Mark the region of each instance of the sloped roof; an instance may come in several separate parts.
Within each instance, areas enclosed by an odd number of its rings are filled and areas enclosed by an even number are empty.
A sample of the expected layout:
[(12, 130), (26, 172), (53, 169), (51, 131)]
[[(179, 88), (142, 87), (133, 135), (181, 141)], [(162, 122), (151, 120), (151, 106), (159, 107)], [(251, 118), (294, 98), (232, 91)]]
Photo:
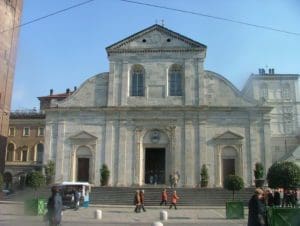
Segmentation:
[(205, 50), (207, 47), (204, 45), (185, 36), (166, 28), (157, 24), (156, 24), (149, 27), (130, 36), (107, 47), (106, 49), (108, 53), (111, 51), (118, 49), (123, 46), (132, 41), (137, 39), (146, 34), (154, 31), (158, 31), (172, 37), (180, 40), (188, 44), (193, 48), (197, 48)]

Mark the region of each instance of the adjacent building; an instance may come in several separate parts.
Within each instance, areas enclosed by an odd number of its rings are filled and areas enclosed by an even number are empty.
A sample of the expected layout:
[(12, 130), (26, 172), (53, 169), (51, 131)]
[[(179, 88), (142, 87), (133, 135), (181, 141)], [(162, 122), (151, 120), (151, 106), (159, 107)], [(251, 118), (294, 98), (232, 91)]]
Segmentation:
[(21, 17), (22, 8), (23, 0), (0, 0), (0, 173), (3, 173), (5, 165), (5, 161), (7, 141), (9, 122), (9, 118), (13, 85), (13, 81), (16, 58), (17, 47), (19, 32), (19, 28)]

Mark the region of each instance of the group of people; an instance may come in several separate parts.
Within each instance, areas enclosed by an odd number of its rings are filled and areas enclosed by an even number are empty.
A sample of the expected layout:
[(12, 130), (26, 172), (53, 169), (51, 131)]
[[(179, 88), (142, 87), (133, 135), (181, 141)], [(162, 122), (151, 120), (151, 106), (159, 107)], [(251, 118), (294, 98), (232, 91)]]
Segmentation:
[(174, 172), (174, 173), (169, 175), (169, 180), (170, 186), (171, 188), (175, 188), (177, 185), (180, 179), (180, 175), (178, 171)]
[(275, 189), (273, 194), (272, 189), (266, 189), (264, 190), (260, 188), (255, 189), (255, 193), (251, 198), (248, 204), (249, 213), (248, 216), (248, 226), (267, 226), (266, 207), (273, 207), (271, 206), (278, 207), (296, 207), (298, 198), (297, 197), (297, 191), (295, 190), (288, 190), (284, 191), (283, 189)]
[[(177, 209), (177, 201), (179, 198), (175, 190), (174, 190), (171, 197), (171, 202), (169, 208), (170, 209), (174, 206), (175, 209)], [(165, 204), (165, 206), (167, 205), (168, 197), (167, 189), (164, 189), (162, 192), (161, 196), (161, 200), (160, 205)]]
[[(139, 213), (140, 213), (142, 209), (145, 213), (146, 211), (144, 203), (145, 199), (145, 194), (144, 190), (137, 190), (134, 196), (134, 203), (135, 207), (134, 212)], [(179, 198), (175, 190), (174, 190), (171, 197), (170, 202), (171, 200), (169, 208), (170, 209), (174, 206), (175, 209), (177, 209), (177, 201)], [(162, 206), (164, 204), (166, 207), (169, 197), (168, 199), (168, 194), (167, 189), (163, 189), (162, 193), (161, 194), (161, 199), (160, 206)]]

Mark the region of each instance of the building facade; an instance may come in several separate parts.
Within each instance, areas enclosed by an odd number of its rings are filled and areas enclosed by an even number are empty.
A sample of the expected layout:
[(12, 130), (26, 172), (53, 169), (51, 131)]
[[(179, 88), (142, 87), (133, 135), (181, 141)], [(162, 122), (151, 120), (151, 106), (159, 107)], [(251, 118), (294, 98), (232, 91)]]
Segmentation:
[(4, 180), (7, 188), (17, 188), (20, 184), (20, 179), (23, 175), (25, 177), (28, 173), (34, 170), (41, 170), (48, 163), (43, 161), (44, 151), (45, 123), (45, 116), (44, 109), (49, 107), (51, 100), (61, 101), (73, 93), (67, 88), (65, 93), (54, 94), (52, 88), (49, 95), (47, 96), (38, 97), (40, 104), (40, 113), (35, 110), (19, 111), (12, 112), (10, 115), (8, 139), (6, 150), (6, 164), (4, 174)]
[(6, 154), (5, 152), (7, 144), (7, 139), (9, 123), (9, 118), (13, 85), (14, 69), (15, 69), (16, 57), (17, 46), (19, 33), (19, 29), (18, 27), (20, 24), (23, 0), (0, 0), (0, 33), (1, 31), (0, 40), (0, 173), (3, 173), (5, 165), (5, 158)]
[[(271, 106), (273, 108), (270, 114), (271, 144), (272, 162), (288, 159), (295, 161), (300, 165), (300, 149), (296, 147), (300, 147), (300, 109), (299, 74), (277, 74), (273, 68), (266, 71), (263, 69), (259, 69), (259, 73), (251, 75), (245, 85), (243, 91), (244, 94), (261, 102), (265, 106)], [(292, 160), (291, 156), (296, 156)]]
[(262, 162), (267, 169), (272, 163), (270, 148), (270, 112), (273, 107), (265, 106), (253, 98), (246, 97), (226, 79), (217, 73), (205, 70), (203, 66), (206, 54), (206, 46), (159, 25), (154, 25), (106, 48), (110, 65), (109, 72), (96, 75), (88, 79), (71, 95), (63, 101), (52, 101), (46, 112), (45, 162), (51, 159), (56, 162), (56, 181), (88, 181), (95, 185), (100, 185), (100, 167), (106, 163), (111, 173), (109, 182), (110, 186), (125, 186), (151, 184), (150, 178), (154, 176), (159, 184), (167, 184), (169, 176), (176, 172), (180, 174), (179, 185), (187, 187), (199, 186), (201, 165), (206, 164), (210, 178), (209, 187), (222, 187), (224, 178), (229, 174), (236, 174), (242, 176), (247, 186), (253, 185), (253, 167), (256, 162)]

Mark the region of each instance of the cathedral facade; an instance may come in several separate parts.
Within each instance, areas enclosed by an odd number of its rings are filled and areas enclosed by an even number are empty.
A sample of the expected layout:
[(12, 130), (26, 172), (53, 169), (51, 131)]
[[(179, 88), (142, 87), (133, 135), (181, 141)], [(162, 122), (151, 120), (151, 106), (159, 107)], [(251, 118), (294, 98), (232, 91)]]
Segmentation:
[(154, 175), (158, 184), (168, 184), (169, 176), (176, 172), (180, 175), (179, 186), (195, 187), (200, 184), (200, 168), (205, 164), (209, 170), (209, 187), (222, 187), (224, 178), (229, 174), (235, 174), (241, 176), (247, 186), (253, 185), (253, 169), (256, 162), (262, 162), (266, 169), (272, 164), (270, 144), (270, 112), (272, 108), (253, 98), (247, 97), (222, 76), (214, 72), (205, 70), (203, 66), (206, 54), (206, 46), (180, 34), (159, 25), (153, 25), (106, 48), (109, 61), (109, 72), (98, 74), (86, 80), (72, 95), (61, 101), (52, 101), (50, 108), (46, 109), (45, 152), (44, 161), (56, 160), (56, 181), (88, 181), (95, 185), (100, 185), (100, 170), (103, 164), (107, 165), (110, 171), (109, 186), (129, 186), (149, 184)]

